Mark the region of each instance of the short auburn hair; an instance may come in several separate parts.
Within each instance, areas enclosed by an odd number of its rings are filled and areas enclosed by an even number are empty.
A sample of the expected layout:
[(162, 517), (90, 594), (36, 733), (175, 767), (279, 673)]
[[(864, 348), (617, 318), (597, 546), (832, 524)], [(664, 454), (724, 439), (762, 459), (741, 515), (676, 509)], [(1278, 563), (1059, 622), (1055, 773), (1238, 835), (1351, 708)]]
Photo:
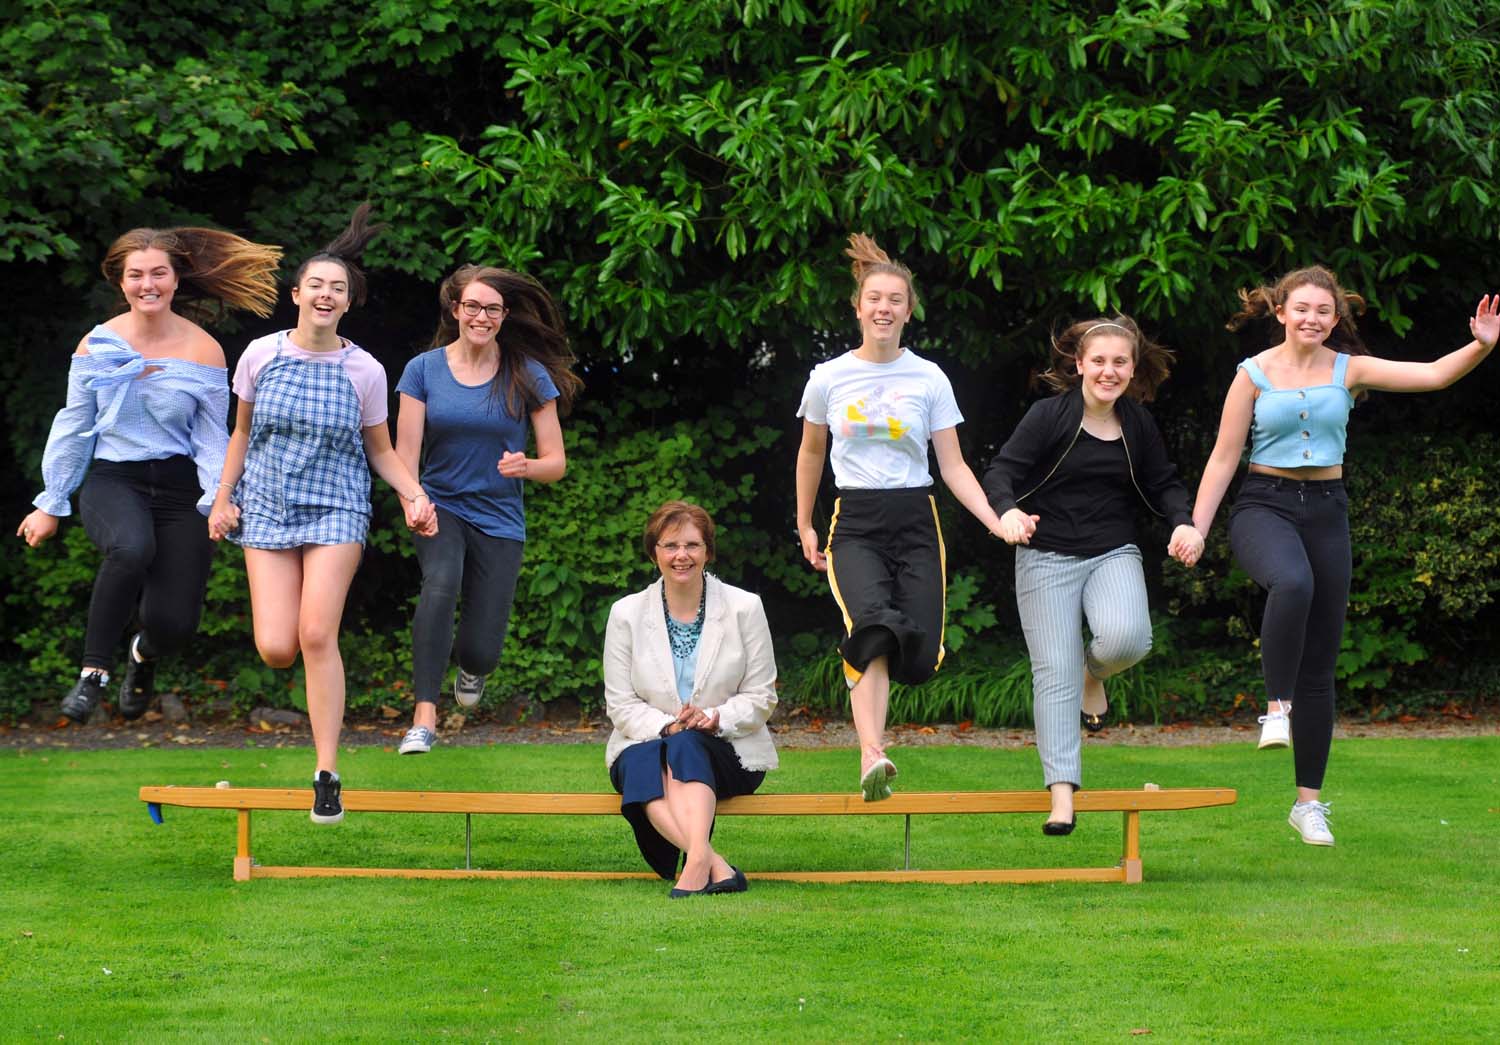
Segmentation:
[(708, 512), (699, 505), (679, 500), (673, 500), (665, 503), (653, 512), (647, 522), (644, 533), (642, 549), (646, 560), (654, 564), (656, 560), (656, 547), (661, 537), (667, 531), (683, 524), (694, 524), (701, 532), (706, 552), (706, 562), (712, 562), (715, 558), (715, 525)]

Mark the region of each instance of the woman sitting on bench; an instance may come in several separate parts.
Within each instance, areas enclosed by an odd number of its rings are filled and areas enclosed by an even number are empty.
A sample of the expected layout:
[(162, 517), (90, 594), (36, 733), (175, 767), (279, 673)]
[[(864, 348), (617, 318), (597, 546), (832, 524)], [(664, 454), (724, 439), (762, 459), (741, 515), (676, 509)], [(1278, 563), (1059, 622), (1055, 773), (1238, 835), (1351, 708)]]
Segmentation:
[(776, 671), (769, 628), (759, 597), (704, 573), (715, 556), (715, 527), (707, 512), (695, 504), (670, 500), (653, 513), (646, 526), (642, 550), (662, 577), (645, 589), (613, 604), (605, 633), (604, 670), (607, 710), (614, 727), (605, 752), (612, 784), (622, 797), (621, 812), (634, 829), (638, 846), (650, 867), (665, 880), (677, 876), (670, 898), (746, 891), (746, 878), (709, 844), (717, 800), (754, 792), (778, 760), (766, 723), (776, 703)]

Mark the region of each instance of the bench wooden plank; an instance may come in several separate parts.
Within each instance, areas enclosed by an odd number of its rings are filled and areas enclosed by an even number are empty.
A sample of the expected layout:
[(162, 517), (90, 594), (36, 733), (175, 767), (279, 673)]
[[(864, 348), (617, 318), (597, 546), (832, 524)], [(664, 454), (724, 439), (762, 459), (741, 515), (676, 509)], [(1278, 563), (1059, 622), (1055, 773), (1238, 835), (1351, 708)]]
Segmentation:
[[(766, 793), (735, 797), (718, 803), (718, 815), (874, 815), (1048, 812), (1051, 800), (1046, 790), (1006, 792), (901, 792), (882, 802), (868, 804), (858, 793)], [(607, 793), (512, 793), (348, 790), (341, 794), (347, 812), (469, 813), (497, 815), (619, 815), (619, 795)], [(312, 807), (312, 789), (177, 787), (142, 786), (139, 798), (148, 803), (198, 808), (304, 810)], [(1103, 790), (1075, 792), (1074, 805), (1078, 812), (1176, 810), (1234, 804), (1237, 796), (1233, 789), (1213, 788), (1153, 790)]]
[[(756, 881), (781, 881), (828, 884), (913, 882), (943, 884), (1034, 883), (1064, 881), (1123, 882), (1128, 880), (1122, 867), (1105, 868), (1041, 868), (937, 870), (899, 869), (875, 871), (783, 871), (753, 872), (750, 876)], [(475, 879), (648, 880), (660, 883), (662, 879), (650, 872), (376, 868), (264, 866), (254, 865), (249, 877), (278, 879), (341, 877), (431, 879)]]

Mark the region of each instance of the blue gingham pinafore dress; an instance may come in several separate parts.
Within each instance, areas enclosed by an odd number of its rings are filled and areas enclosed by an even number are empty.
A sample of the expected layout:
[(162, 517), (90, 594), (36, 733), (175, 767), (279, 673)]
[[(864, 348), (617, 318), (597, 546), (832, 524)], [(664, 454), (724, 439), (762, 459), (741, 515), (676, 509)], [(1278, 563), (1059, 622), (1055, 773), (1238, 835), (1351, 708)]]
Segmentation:
[(240, 527), (230, 537), (246, 548), (268, 549), (364, 542), (370, 515), (370, 476), (362, 440), (360, 398), (342, 363), (357, 346), (349, 343), (332, 362), (308, 361), (285, 354), (286, 332), (281, 332), (275, 357), (257, 375), (250, 437), (242, 476), (233, 495), (241, 510)]

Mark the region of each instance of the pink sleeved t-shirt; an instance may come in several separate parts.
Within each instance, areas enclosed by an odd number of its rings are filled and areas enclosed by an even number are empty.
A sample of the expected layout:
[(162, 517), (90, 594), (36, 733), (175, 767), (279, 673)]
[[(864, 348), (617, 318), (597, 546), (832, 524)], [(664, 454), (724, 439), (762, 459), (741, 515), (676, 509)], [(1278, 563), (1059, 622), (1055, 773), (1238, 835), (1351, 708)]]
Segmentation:
[(366, 428), (386, 422), (388, 417), (387, 376), (381, 364), (365, 350), (346, 341), (343, 346), (353, 350), (309, 351), (296, 346), (284, 331), (256, 339), (249, 344), (238, 362), (232, 384), (233, 392), (244, 402), (253, 403), (255, 399), (255, 383), (260, 372), (276, 355), (279, 348), (282, 353), (296, 359), (327, 365), (336, 365), (341, 362), (357, 393), (361, 404), (361, 426)]

